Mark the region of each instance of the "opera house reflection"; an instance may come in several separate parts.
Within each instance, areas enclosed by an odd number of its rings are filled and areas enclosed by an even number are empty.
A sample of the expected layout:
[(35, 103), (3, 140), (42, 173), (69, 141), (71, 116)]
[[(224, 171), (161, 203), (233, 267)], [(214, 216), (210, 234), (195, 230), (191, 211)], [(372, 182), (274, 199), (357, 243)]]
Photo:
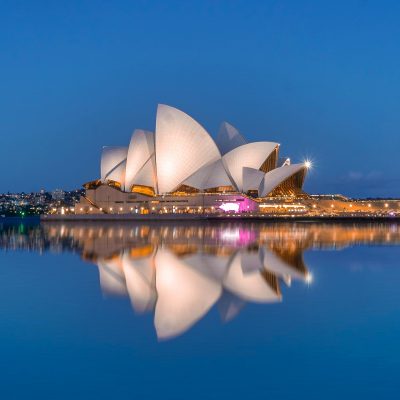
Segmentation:
[(76, 223), (48, 223), (40, 225), (30, 226), (0, 225), (0, 247), (4, 249), (23, 249), (41, 251), (77, 251), (83, 259), (98, 266), (101, 289), (106, 294), (129, 296), (133, 308), (137, 313), (154, 312), (154, 325), (159, 339), (168, 339), (181, 335), (207, 314), (213, 306), (217, 305), (223, 321), (229, 321), (239, 313), (246, 302), (263, 303), (273, 303), (282, 301), (281, 285), (290, 286), (294, 280), (310, 284), (313, 277), (304, 262), (303, 252), (310, 249), (339, 248), (359, 244), (391, 244), (400, 242), (400, 230), (397, 225), (381, 224), (372, 224), (248, 223), (213, 224), (207, 223), (188, 224)]

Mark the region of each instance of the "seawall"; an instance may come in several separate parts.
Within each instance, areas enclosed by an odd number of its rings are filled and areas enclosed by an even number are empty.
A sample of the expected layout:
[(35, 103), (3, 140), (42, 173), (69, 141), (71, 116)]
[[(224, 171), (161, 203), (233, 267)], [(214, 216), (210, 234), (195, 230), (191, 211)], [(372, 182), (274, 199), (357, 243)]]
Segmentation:
[(312, 216), (302, 215), (288, 216), (266, 215), (245, 215), (241, 214), (221, 215), (215, 215), (201, 214), (197, 215), (189, 214), (149, 214), (145, 215), (135, 214), (97, 214), (65, 215), (56, 214), (52, 215), (41, 215), (40, 222), (53, 221), (191, 221), (210, 220), (225, 221), (239, 220), (270, 221), (305, 221), (309, 222), (318, 221), (338, 221), (357, 222), (366, 221), (370, 222), (377, 221), (375, 222), (383, 221), (387, 222), (400, 223), (400, 217), (392, 216), (359, 216), (349, 215), (327, 216)]

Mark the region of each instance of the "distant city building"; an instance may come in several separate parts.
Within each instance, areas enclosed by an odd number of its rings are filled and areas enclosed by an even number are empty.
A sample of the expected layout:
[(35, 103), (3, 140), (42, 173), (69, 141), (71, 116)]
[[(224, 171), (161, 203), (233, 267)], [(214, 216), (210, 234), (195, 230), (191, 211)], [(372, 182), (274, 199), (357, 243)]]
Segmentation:
[(59, 208), (63, 208), (71, 213), (76, 203), (84, 193), (84, 189), (68, 191), (62, 191), (63, 193), (62, 200), (57, 193), (56, 196), (57, 200), (53, 199), (52, 193), (41, 190), (39, 192), (27, 193), (14, 193), (0, 194), (0, 217), (15, 216), (21, 217), (39, 215), (51, 212), (53, 212)]
[(61, 189), (55, 189), (51, 194), (53, 200), (60, 201), (64, 200), (65, 196), (65, 192)]

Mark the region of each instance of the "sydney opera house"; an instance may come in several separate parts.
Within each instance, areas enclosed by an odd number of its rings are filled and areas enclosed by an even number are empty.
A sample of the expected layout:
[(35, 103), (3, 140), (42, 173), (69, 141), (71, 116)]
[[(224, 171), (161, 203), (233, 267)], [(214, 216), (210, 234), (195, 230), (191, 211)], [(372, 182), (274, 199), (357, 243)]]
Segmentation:
[(292, 164), (289, 158), (280, 156), (280, 147), (278, 143), (265, 141), (249, 142), (231, 125), (224, 121), (215, 139), (197, 122), (187, 114), (173, 107), (160, 104), (157, 110), (155, 132), (136, 129), (133, 133), (128, 147), (104, 147), (101, 157), (100, 179), (85, 183), (86, 194), (77, 205), (75, 209), (75, 214), (197, 214), (256, 213), (264, 207), (268, 207), (271, 199), (290, 199), (307, 197), (302, 188), (308, 167), (307, 163)]

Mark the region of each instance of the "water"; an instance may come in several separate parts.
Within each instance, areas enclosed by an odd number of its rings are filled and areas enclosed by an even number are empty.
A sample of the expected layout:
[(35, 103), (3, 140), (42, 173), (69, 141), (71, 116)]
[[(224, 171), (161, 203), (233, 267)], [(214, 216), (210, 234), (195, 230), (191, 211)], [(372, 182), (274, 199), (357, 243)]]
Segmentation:
[(231, 223), (127, 224), (83, 223), (9, 224), (3, 222), (0, 229), (0, 397), (5, 399), (39, 398), (44, 399), (246, 399), (250, 398), (297, 399), (377, 398), (396, 397), (398, 390), (400, 319), (400, 224)]

